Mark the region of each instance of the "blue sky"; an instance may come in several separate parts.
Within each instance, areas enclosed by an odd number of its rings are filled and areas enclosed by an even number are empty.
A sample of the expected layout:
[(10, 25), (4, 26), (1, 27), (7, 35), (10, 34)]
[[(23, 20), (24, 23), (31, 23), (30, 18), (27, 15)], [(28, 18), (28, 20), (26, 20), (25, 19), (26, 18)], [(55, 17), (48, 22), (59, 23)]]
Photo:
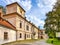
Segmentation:
[(0, 5), (6, 6), (7, 5), (14, 2), (18, 2), (26, 11), (25, 16), (26, 16), (28, 21), (30, 21), (36, 25), (36, 26), (40, 26), (40, 27), (42, 30), (45, 23), (44, 21), (46, 18), (46, 13), (47, 13), (52, 10), (53, 6), (54, 4), (55, 6), (56, 0), (0, 0)]

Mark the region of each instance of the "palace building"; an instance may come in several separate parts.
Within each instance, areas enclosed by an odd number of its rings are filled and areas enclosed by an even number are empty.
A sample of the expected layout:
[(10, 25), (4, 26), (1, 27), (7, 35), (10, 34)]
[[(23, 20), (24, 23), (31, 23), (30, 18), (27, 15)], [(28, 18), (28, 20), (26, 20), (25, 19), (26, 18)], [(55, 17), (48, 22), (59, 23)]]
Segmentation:
[(11, 4), (10, 4), (6, 6), (6, 13), (3, 12), (3, 8), (0, 8), (0, 44), (2, 44), (15, 41), (17, 40), (21, 40), (32, 39), (38, 39), (38, 31), (39, 31), (38, 27), (37, 27), (32, 23), (30, 21), (26, 20), (25, 15), (25, 10), (16, 2)]

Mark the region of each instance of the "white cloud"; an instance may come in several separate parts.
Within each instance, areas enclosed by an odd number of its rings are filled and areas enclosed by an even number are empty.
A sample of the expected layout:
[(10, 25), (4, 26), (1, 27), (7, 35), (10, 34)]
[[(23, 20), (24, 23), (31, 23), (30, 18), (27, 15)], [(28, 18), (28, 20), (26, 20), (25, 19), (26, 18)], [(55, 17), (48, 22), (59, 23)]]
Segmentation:
[[(41, 18), (43, 15), (43, 19), (45, 17), (44, 13), (45, 14), (52, 10), (53, 9), (53, 5), (55, 5), (56, 1), (57, 0), (36, 0), (37, 4), (38, 8), (39, 7), (41, 14), (42, 14), (44, 14), (39, 17)], [(41, 27), (43, 27), (45, 22), (43, 20), (39, 20), (41, 21), (37, 21), (39, 22)], [(37, 18), (37, 20), (38, 20), (38, 19)]]
[(43, 28), (44, 24), (45, 24), (44, 20), (42, 20), (36, 17), (37, 16), (30, 15), (26, 15), (27, 19), (29, 20), (37, 26), (37, 27), (40, 26)]
[(10, 4), (14, 2), (18, 2), (26, 11), (29, 11), (31, 8), (32, 7), (31, 0), (24, 0), (26, 1), (22, 0), (1, 0), (7, 4)]
[(10, 4), (14, 2), (20, 2), (20, 0), (5, 0), (3, 1), (8, 3), (5, 4)]
[(36, 4), (39, 6), (37, 7), (43, 8), (45, 6), (40, 3)]
[(39, 0), (36, 0), (37, 2), (38, 7), (43, 8), (47, 8), (52, 9), (53, 7), (54, 4), (55, 6), (56, 0), (41, 0), (43, 1)]
[(32, 0), (24, 0), (26, 1), (22, 1), (21, 3), (24, 7), (26, 11), (30, 10), (32, 6), (31, 1)]
[(52, 5), (50, 6), (55, 5), (56, 0), (42, 0), (44, 1), (46, 5)]

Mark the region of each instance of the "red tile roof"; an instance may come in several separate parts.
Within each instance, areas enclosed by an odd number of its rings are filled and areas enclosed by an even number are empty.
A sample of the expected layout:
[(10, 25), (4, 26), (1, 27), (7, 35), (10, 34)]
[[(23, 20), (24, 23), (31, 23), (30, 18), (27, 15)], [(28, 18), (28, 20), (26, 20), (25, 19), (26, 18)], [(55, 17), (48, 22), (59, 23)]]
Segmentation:
[(0, 17), (0, 25), (2, 25), (15, 30), (17, 29), (10, 23), (6, 20)]

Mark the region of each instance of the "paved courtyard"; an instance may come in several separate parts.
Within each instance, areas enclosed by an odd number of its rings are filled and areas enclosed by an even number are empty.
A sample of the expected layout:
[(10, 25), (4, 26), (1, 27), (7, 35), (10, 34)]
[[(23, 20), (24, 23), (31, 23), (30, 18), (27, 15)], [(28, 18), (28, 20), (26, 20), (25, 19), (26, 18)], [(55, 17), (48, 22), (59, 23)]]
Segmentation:
[(14, 44), (17, 45), (53, 45), (51, 44), (46, 43), (46, 41), (45, 40), (41, 40), (33, 43), (21, 44)]
[(39, 41), (38, 41), (32, 44), (33, 45), (53, 45), (51, 44), (46, 43), (46, 41), (45, 40), (41, 40)]

